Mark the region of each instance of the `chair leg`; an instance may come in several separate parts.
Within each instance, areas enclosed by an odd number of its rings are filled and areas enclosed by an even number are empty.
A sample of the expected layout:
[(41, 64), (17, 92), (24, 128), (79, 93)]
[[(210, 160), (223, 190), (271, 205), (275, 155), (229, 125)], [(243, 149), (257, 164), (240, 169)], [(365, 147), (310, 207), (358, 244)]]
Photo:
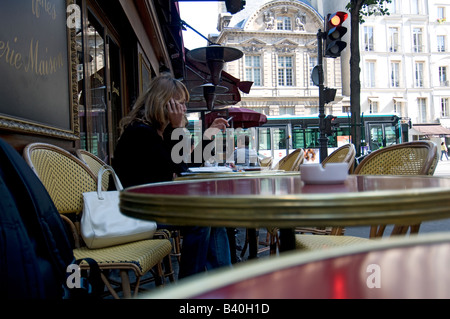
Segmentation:
[(101, 272), (101, 276), (102, 280), (107, 288), (109, 292), (110, 292), (114, 299), (120, 299), (120, 298), (114, 288), (113, 288), (111, 284), (107, 278), (104, 274), (105, 273)]
[(342, 227), (332, 227), (330, 235), (335, 236), (339, 236), (344, 234), (344, 228)]
[(278, 233), (276, 230), (267, 234), (270, 234), (270, 255), (276, 255), (279, 248), (279, 238)]
[(411, 225), (410, 228), (410, 234), (417, 234), (419, 233), (420, 225), (422, 224), (418, 224), (414, 225)]
[(391, 236), (394, 235), (406, 235), (406, 234), (411, 227), (410, 234), (417, 234), (419, 230), (420, 226), (420, 224), (416, 225), (395, 225), (392, 231)]
[(158, 264), (154, 266), (152, 270), (154, 277), (156, 286), (164, 286), (164, 274), (162, 268), (162, 262), (159, 262)]
[(134, 293), (133, 298), (137, 298), (139, 292), (139, 288), (141, 281), (141, 277), (137, 277), (139, 278), (136, 278), (135, 287), (135, 289)]
[(381, 225), (377, 226), (371, 226), (370, 231), (370, 237), (368, 238), (375, 238), (382, 237), (384, 233), (386, 226), (387, 225)]
[(180, 231), (176, 230), (175, 230), (171, 232), (171, 234), (173, 245), (173, 253), (170, 255), (175, 256), (176, 256), (178, 263), (180, 263), (181, 257), (181, 236)]
[(171, 256), (170, 254), (163, 258), (164, 270), (164, 278), (167, 277), (169, 278), (170, 282), (175, 282), (175, 273), (173, 269), (171, 258)]
[[(120, 270), (120, 274), (122, 285), (122, 289), (124, 297), (124, 298), (129, 299), (131, 298), (131, 289), (129, 277), (128, 272), (127, 270)], [(136, 288), (137, 290), (137, 287)]]

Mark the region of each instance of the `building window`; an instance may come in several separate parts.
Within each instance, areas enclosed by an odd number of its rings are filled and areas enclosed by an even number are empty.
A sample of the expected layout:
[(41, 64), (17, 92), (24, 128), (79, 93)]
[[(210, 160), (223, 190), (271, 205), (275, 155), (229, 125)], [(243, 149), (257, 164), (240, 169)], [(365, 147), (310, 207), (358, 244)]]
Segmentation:
[(414, 52), (418, 53), (423, 52), (423, 45), (422, 32), (422, 28), (413, 28), (413, 52)]
[(279, 115), (295, 115), (295, 108), (293, 107), (281, 107), (280, 105), (279, 110)]
[(400, 63), (398, 62), (391, 62), (391, 87), (399, 87), (400, 85)]
[(419, 0), (410, 0), (411, 2), (411, 14), (419, 14)]
[(394, 113), (398, 113), (398, 110), (401, 109), (401, 102), (399, 102), (394, 99), (393, 106), (393, 111)]
[(292, 26), (291, 19), (292, 18), (284, 16), (281, 16), (277, 17), (277, 30), (292, 30)]
[(281, 86), (293, 86), (293, 64), (292, 60), (293, 60), (291, 56), (279, 56), (278, 59), (278, 85)]
[(309, 84), (310, 86), (314, 86), (314, 84), (312, 80), (312, 76), (311, 76), (313, 68), (316, 66), (317, 62), (317, 57), (313, 57), (309, 56), (309, 73), (308, 71)]
[(424, 63), (422, 62), (416, 62), (415, 65), (415, 87), (423, 87), (424, 85), (424, 73), (423, 75), (424, 69)]
[[(120, 135), (119, 122), (123, 115), (123, 99), (122, 84), (123, 78), (121, 61), (122, 55), (120, 44), (112, 35), (106, 21), (99, 19), (88, 8), (87, 13), (87, 26), (80, 27), (75, 38), (80, 50), (86, 55), (90, 56), (90, 59), (81, 61), (77, 68), (78, 74), (79, 113), (80, 129), (80, 147), (94, 154), (108, 164), (113, 154), (113, 147), (117, 142)], [(85, 1), (80, 0), (76, 2), (81, 7)]]
[(378, 101), (373, 99), (369, 99), (369, 113), (378, 113)]
[(261, 57), (259, 56), (246, 56), (245, 59), (245, 72), (246, 76), (245, 76), (247, 81), (252, 81), (254, 86), (260, 86), (262, 85), (261, 80)]
[(438, 35), (437, 38), (437, 51), (440, 52), (444, 52), (446, 51), (445, 46), (445, 36), (443, 35)]
[(389, 28), (389, 51), (392, 52), (398, 52), (399, 50), (399, 32), (398, 28)]
[(366, 77), (365, 79), (366, 87), (375, 87), (375, 62), (371, 61), (367, 61), (366, 64), (365, 70), (366, 72)]
[(367, 51), (374, 51), (374, 46), (373, 31), (373, 27), (369, 26), (364, 26), (364, 50)]
[(445, 118), (449, 117), (449, 98), (441, 98), (441, 117), (445, 117)]
[(427, 120), (427, 114), (426, 99), (424, 98), (418, 98), (417, 103), (418, 101), (419, 118), (419, 122), (421, 123), (425, 123)]
[(447, 67), (445, 66), (440, 66), (439, 69), (439, 76), (440, 86), (449, 86), (449, 84), (447, 78)]
[(443, 7), (438, 7), (437, 10), (437, 22), (441, 23), (446, 21), (445, 8)]
[(317, 105), (310, 105), (309, 109), (310, 111), (309, 115), (310, 114), (318, 114), (319, 112), (319, 106)]

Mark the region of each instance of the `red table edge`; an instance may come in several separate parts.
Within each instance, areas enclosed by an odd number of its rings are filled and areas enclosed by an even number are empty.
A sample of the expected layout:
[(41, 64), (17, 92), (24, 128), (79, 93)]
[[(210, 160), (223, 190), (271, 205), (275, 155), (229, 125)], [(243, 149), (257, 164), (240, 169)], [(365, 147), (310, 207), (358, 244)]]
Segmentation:
[(246, 279), (253, 278), (278, 270), (284, 269), (309, 263), (343, 256), (347, 256), (362, 253), (421, 245), (445, 243), (450, 243), (450, 233), (446, 232), (440, 232), (436, 233), (413, 235), (406, 237), (394, 237), (379, 239), (375, 239), (370, 242), (341, 247), (336, 247), (322, 250), (305, 252), (299, 251), (286, 252), (279, 256), (274, 256), (264, 259), (250, 260), (236, 265), (232, 268), (223, 268), (203, 273), (189, 277), (178, 282), (176, 286), (168, 287), (161, 291), (151, 292), (141, 295), (140, 299), (184, 299), (193, 298), (224, 286), (233, 284)]

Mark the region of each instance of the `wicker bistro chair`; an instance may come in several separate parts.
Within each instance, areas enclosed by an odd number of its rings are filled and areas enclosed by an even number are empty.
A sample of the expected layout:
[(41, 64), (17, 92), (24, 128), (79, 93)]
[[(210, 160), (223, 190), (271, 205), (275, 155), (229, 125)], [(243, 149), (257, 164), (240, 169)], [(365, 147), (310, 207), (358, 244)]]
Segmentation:
[[(429, 141), (415, 141), (394, 145), (380, 149), (369, 154), (354, 170), (354, 174), (369, 175), (433, 175), (438, 162), (438, 153), (436, 144)], [(330, 235), (296, 235), (296, 245), (297, 249), (315, 250), (326, 247), (341, 246), (368, 241), (371, 239), (349, 236), (342, 236), (342, 233), (338, 233), (337, 228), (333, 227), (334, 234)], [(391, 235), (405, 235), (410, 228), (410, 233), (418, 233), (420, 225), (395, 225), (392, 231)], [(383, 237), (386, 225), (371, 226), (369, 238)]]
[[(390, 146), (371, 153), (356, 167), (354, 174), (365, 175), (433, 175), (437, 166), (438, 160), (438, 147), (434, 142), (428, 141), (413, 141)], [(392, 231), (392, 235), (406, 234), (409, 228), (411, 233), (418, 233), (420, 224), (407, 226), (396, 225)], [(381, 225), (377, 226), (372, 226), (370, 236), (371, 238), (383, 236), (386, 225)]]
[(340, 163), (344, 162), (348, 163), (348, 169), (350, 174), (353, 173), (355, 162), (356, 150), (354, 145), (352, 144), (347, 144), (338, 148), (325, 158), (321, 164), (325, 167), (327, 163)]
[[(105, 285), (114, 298), (120, 298), (115, 289), (122, 289), (125, 298), (131, 297), (131, 287), (135, 288), (134, 297), (138, 292), (143, 276), (150, 273), (154, 275), (144, 281), (154, 281), (158, 285), (164, 285), (164, 276), (162, 264), (164, 259), (168, 259), (167, 265), (171, 268), (170, 254), (172, 247), (170, 240), (166, 239), (151, 239), (98, 249), (88, 249), (84, 244), (80, 234), (78, 221), (83, 208), (82, 197), (82, 192), (97, 191), (97, 176), (79, 159), (65, 150), (53, 145), (42, 143), (32, 143), (25, 147), (23, 157), (40, 179), (49, 193), (64, 221), (68, 222), (74, 236), (74, 258), (91, 258), (97, 261), (102, 272), (102, 278)], [(121, 278), (120, 282), (115, 281), (110, 275), (109, 279), (106, 274), (115, 269), (118, 270)], [(130, 285), (129, 271), (133, 271), (136, 277), (136, 281)], [(81, 263), (82, 269), (89, 268), (87, 264)], [(165, 271), (171, 271), (173, 275), (172, 268)]]
[[(100, 169), (107, 164), (95, 155), (85, 150), (77, 149), (76, 152), (77, 157), (83, 161), (84, 161), (94, 174), (97, 177)], [(173, 240), (173, 251), (171, 255), (176, 257), (179, 263), (181, 256), (181, 241), (180, 230), (163, 230), (159, 229), (158, 232), (167, 232)], [(108, 190), (109, 184), (109, 176), (110, 174), (108, 170), (103, 176), (102, 179), (102, 187), (106, 190)]]
[(300, 166), (303, 162), (304, 158), (304, 153), (303, 149), (300, 148), (295, 150), (281, 159), (274, 167), (275, 170), (295, 171), (299, 171), (300, 170)]
[[(76, 152), (77, 157), (83, 161), (91, 170), (95, 175), (96, 176), (98, 176), (98, 172), (103, 166), (108, 165), (108, 164), (95, 155), (85, 150), (81, 149), (77, 149)], [(103, 173), (102, 182), (102, 186), (104, 190), (108, 190), (109, 184), (109, 176), (110, 174), (108, 170), (104, 175)]]

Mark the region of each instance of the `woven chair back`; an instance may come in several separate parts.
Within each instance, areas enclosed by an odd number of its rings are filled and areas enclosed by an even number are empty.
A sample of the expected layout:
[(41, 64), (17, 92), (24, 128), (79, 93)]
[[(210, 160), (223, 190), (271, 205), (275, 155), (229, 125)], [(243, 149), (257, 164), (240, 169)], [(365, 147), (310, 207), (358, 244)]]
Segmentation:
[(26, 146), (23, 154), (26, 161), (38, 176), (46, 188), (59, 212), (63, 214), (72, 213), (81, 213), (83, 208), (82, 194), (85, 192), (97, 191), (97, 178), (86, 165), (79, 159), (70, 153), (63, 149), (53, 145), (42, 143), (34, 143)]
[[(97, 176), (99, 171), (103, 166), (107, 165), (109, 165), (95, 155), (85, 150), (79, 149), (76, 152), (77, 157), (86, 163), (93, 173)], [(108, 190), (109, 184), (109, 178), (110, 172), (108, 171), (103, 174), (102, 179), (102, 186), (104, 190)]]
[(267, 157), (265, 158), (261, 160), (260, 159), (260, 163), (261, 167), (266, 167), (270, 168), (271, 167), (273, 162), (273, 158), (271, 157)]
[(304, 153), (303, 149), (300, 148), (295, 150), (291, 153), (282, 158), (275, 167), (275, 169), (283, 170), (288, 171), (298, 171), (300, 170), (300, 166), (303, 162), (304, 158)]
[(340, 147), (333, 152), (325, 158), (322, 164), (324, 167), (329, 163), (341, 163), (343, 162), (348, 163), (348, 169), (351, 174), (353, 171), (356, 153), (356, 152), (355, 148), (353, 144), (347, 144)]
[(434, 142), (428, 141), (413, 141), (390, 146), (380, 149), (369, 154), (355, 169), (354, 174), (367, 175), (433, 175), (436, 168), (437, 158), (437, 146)]

